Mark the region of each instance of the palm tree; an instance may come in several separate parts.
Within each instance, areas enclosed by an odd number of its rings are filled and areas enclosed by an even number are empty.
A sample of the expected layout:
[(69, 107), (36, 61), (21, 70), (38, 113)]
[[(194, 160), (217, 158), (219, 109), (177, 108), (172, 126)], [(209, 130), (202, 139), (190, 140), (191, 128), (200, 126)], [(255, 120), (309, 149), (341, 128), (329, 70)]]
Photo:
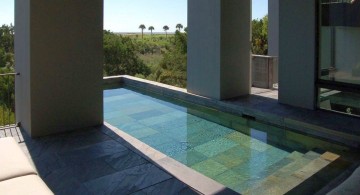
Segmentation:
[(138, 27), (141, 29), (142, 35), (142, 40), (143, 38), (143, 32), (145, 28), (146, 30), (146, 26), (143, 24), (142, 24)]
[(178, 29), (179, 33), (183, 27), (183, 25), (179, 23), (179, 24), (176, 25), (176, 28)]
[(153, 34), (153, 30), (156, 29), (152, 26), (151, 26), (147, 29), (151, 31), (151, 37)]
[(167, 37), (167, 32), (169, 29), (169, 28), (166, 24), (163, 28), (166, 34), (166, 39)]

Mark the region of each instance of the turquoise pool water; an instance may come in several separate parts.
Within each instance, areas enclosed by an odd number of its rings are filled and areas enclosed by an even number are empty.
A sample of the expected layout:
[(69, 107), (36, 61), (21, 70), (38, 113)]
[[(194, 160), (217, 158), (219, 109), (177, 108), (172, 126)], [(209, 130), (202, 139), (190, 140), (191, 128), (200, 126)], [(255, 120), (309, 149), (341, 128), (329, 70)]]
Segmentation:
[[(327, 149), (340, 149), (335, 145), (319, 140), (239, 117), (203, 107), (183, 102), (166, 99), (124, 88), (104, 90), (104, 115), (105, 121), (180, 162), (238, 192), (245, 193), (266, 192), (266, 190), (281, 190), (275, 192), (286, 192), (297, 186), (327, 165), (332, 162), (322, 157)], [(311, 170), (301, 179), (295, 180), (293, 174), (303, 170)], [(311, 166), (314, 161), (321, 161), (322, 166)], [(269, 183), (273, 186), (280, 185), (275, 189), (265, 185)], [(293, 181), (285, 186), (281, 185), (284, 181)], [(302, 139), (305, 143), (298, 141)]]

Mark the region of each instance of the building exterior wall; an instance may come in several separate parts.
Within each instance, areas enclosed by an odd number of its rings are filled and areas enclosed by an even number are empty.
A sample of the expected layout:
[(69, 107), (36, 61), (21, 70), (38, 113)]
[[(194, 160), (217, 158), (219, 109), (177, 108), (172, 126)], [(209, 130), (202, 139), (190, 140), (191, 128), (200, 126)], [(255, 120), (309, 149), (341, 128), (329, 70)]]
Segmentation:
[(33, 137), (102, 124), (103, 119), (102, 70), (103, 60), (102, 47), (103, 31), (103, 0), (74, 0), (16, 0), (15, 21), (16, 34), (15, 41), (16, 71), (21, 74), (16, 80), (16, 106), (17, 120)]

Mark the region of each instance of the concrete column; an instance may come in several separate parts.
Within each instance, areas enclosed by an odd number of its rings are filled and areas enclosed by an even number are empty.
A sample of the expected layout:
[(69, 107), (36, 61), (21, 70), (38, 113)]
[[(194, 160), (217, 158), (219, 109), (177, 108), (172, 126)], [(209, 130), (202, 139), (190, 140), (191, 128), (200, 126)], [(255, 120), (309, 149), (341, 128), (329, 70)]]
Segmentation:
[(268, 18), (269, 20), (268, 25), (268, 55), (273, 56), (279, 56), (279, 0), (269, 0), (268, 5)]
[(310, 109), (314, 109), (316, 104), (315, 98), (316, 94), (316, 89), (315, 85), (316, 77), (316, 14), (316, 1), (310, 0), (295, 0), (287, 1), (279, 1), (279, 54), (279, 102), (286, 104)]
[(103, 30), (103, 0), (15, 0), (15, 51), (16, 69), (21, 75), (16, 78), (16, 117), (21, 126), (33, 137), (40, 136), (102, 124), (103, 120), (102, 70), (103, 60), (102, 44)]
[(248, 94), (250, 93), (251, 85), (251, 67), (250, 62), (251, 50), (250, 46), (251, 34), (251, 0), (188, 0), (188, 53), (187, 88), (189, 92), (200, 95), (217, 99), (225, 99)]

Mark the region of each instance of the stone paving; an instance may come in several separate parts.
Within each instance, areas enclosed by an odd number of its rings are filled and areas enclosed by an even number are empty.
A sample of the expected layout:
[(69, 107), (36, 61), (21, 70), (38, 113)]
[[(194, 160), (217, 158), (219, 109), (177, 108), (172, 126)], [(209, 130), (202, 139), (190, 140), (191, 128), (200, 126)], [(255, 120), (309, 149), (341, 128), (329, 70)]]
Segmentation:
[(51, 136), (36, 139), (32, 139), (23, 134), (25, 141), (20, 146), (35, 166), (41, 177), (49, 187), (56, 194), (156, 194), (197, 194), (195, 191), (171, 175), (137, 153), (133, 151), (130, 144), (126, 143), (120, 138), (117, 139), (113, 136), (109, 136), (109, 131), (105, 126), (97, 128), (90, 128), (72, 132)]

